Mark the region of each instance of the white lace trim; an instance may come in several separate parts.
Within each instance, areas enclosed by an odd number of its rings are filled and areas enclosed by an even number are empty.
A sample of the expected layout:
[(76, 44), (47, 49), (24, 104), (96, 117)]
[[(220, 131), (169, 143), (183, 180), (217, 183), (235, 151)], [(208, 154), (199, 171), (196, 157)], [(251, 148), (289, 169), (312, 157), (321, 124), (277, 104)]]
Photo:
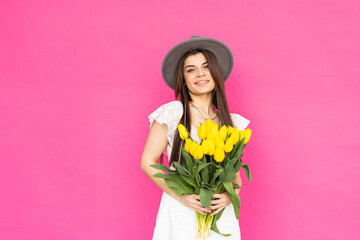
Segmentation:
[[(150, 129), (154, 120), (161, 124), (166, 124), (168, 127), (167, 137), (170, 147), (172, 147), (173, 141), (176, 131), (179, 122), (182, 116), (183, 112), (183, 107), (181, 102), (176, 100), (162, 105), (149, 115), (148, 118), (150, 122)], [(169, 156), (165, 149), (164, 153)]]

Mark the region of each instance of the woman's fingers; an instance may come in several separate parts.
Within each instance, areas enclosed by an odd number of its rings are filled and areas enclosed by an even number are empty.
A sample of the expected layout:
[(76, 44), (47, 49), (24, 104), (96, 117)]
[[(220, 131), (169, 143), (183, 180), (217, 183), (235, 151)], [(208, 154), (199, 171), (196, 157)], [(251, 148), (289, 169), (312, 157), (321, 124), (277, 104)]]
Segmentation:
[(192, 194), (193, 198), (199, 200), (200, 200), (200, 196), (195, 194)]
[(225, 204), (219, 204), (211, 206), (211, 208), (212, 210), (217, 209), (221, 207), (225, 207)]
[(220, 200), (211, 200), (210, 204), (212, 205), (221, 203), (226, 202), (222, 199), (218, 199)]
[(220, 212), (224, 207), (221, 207), (217, 209), (217, 210), (210, 214), (210, 216), (212, 216)]
[(211, 212), (212, 211), (208, 208), (203, 207), (200, 201), (200, 199), (199, 195), (193, 194), (192, 197), (191, 206), (192, 204), (193, 209), (204, 215), (206, 211), (207, 212)]

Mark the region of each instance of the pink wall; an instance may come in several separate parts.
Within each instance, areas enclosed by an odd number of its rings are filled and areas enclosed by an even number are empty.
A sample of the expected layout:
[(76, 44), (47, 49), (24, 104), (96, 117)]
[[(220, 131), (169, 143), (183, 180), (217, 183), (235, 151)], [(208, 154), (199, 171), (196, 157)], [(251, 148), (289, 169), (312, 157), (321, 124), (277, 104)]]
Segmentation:
[(161, 66), (163, 58), (171, 47), (193, 35), (217, 38), (226, 43), (233, 51), (235, 63), (233, 72), (226, 84), (230, 110), (250, 119), (253, 136), (244, 156), (252, 171), (253, 180), (249, 185), (242, 171), (244, 186), (241, 195), (242, 202), (239, 221), (243, 239), (253, 240), (274, 239), (282, 240), (313, 239), (358, 239), (360, 160), (359, 130), (360, 26), (360, 4), (358, 0), (268, 1), (144, 1), (93, 1), (2, 1), (0, 10), (0, 239), (45, 239), (49, 240), (76, 239), (151, 239), (161, 192), (140, 170), (140, 159), (149, 129), (148, 115), (162, 104), (174, 100), (173, 91), (162, 81)]

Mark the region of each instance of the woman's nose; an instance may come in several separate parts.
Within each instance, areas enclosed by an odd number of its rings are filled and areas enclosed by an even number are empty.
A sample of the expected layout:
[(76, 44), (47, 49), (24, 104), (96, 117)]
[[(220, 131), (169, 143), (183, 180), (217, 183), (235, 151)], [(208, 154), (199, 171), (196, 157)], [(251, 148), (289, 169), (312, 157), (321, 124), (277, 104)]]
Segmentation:
[(198, 72), (198, 76), (203, 76), (204, 74), (202, 69), (201, 68)]

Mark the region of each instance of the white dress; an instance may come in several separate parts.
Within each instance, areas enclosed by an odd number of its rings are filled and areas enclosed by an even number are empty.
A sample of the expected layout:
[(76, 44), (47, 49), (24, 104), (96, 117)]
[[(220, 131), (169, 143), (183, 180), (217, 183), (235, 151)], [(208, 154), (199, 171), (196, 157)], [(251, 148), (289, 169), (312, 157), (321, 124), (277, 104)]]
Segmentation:
[[(156, 220), (153, 236), (153, 240), (190, 240), (195, 239), (197, 227), (196, 218), (196, 211), (185, 206), (165, 192), (163, 192)], [(179, 101), (175, 100), (161, 106), (148, 116), (151, 126), (154, 120), (161, 124), (167, 124), (168, 126), (167, 138), (169, 143), (167, 147), (164, 151), (165, 154), (170, 157), (174, 138), (178, 124), (183, 114), (183, 104)], [(241, 238), (239, 223), (235, 216), (232, 203), (226, 207), (221, 217), (217, 222), (217, 226), (220, 232), (226, 234), (232, 234), (228, 237), (225, 237), (211, 230), (207, 240), (240, 240)], [(243, 130), (247, 127), (250, 121), (243, 117), (235, 113), (231, 113), (231, 117), (236, 128)], [(191, 135), (193, 139), (199, 143), (201, 142), (197, 135), (197, 129), (193, 125), (191, 128)]]

